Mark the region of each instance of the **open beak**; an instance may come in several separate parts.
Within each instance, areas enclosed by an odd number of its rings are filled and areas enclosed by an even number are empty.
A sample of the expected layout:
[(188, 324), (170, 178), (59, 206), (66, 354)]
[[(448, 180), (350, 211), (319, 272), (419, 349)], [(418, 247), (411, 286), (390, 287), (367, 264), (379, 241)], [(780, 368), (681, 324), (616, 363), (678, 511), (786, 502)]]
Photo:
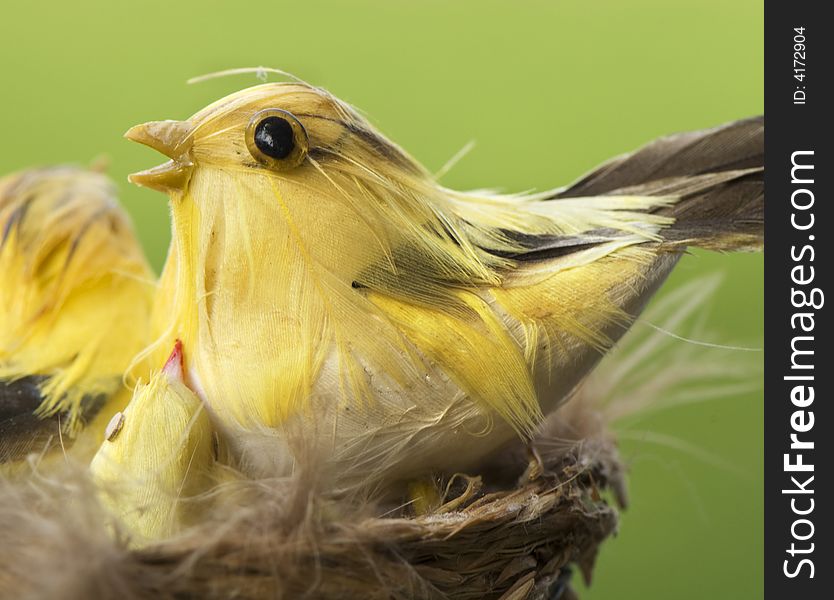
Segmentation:
[(128, 180), (137, 185), (157, 190), (167, 194), (182, 192), (187, 184), (193, 171), (193, 164), (190, 159), (191, 139), (190, 135), (191, 125), (188, 121), (156, 121), (134, 126), (123, 135), (128, 139), (148, 146), (158, 151), (172, 160), (156, 167), (129, 175)]

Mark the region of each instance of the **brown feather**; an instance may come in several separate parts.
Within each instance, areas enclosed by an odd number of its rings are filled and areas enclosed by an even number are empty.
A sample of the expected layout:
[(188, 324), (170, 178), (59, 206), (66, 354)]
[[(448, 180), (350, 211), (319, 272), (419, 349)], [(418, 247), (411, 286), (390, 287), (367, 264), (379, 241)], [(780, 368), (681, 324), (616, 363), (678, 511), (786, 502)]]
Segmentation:
[[(677, 198), (675, 205), (654, 209), (655, 214), (675, 217), (675, 222), (660, 232), (664, 249), (678, 249), (691, 245), (719, 251), (744, 250), (761, 250), (763, 241), (764, 206), (763, 163), (764, 117), (755, 117), (708, 129), (662, 137), (635, 151), (610, 160), (552, 196), (552, 200), (594, 196), (648, 196)], [(622, 231), (611, 229), (596, 229), (577, 235), (532, 235), (506, 230), (501, 233), (525, 249), (519, 252), (490, 251), (495, 255), (523, 262), (550, 260), (583, 250), (627, 235)]]
[(618, 157), (604, 164), (556, 195), (555, 199), (594, 195), (629, 195), (674, 196), (681, 198), (674, 206), (659, 209), (657, 213), (673, 216), (677, 221), (662, 232), (665, 241), (675, 246), (694, 245), (715, 250), (753, 250), (762, 248), (764, 232), (764, 119), (759, 116), (700, 131), (690, 132), (660, 138), (632, 153)]
[(616, 194), (623, 189), (667, 179), (754, 168), (763, 168), (764, 121), (762, 115), (729, 123), (713, 128), (665, 136), (653, 141), (634, 152), (614, 158), (587, 174), (558, 194), (555, 198)]

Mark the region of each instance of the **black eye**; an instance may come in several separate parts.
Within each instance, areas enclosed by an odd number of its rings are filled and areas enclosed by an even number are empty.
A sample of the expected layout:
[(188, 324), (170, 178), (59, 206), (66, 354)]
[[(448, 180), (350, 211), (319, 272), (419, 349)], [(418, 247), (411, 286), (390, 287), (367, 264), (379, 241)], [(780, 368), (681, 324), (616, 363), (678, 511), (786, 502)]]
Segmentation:
[(287, 120), (277, 116), (269, 116), (260, 121), (255, 128), (254, 138), (257, 148), (266, 155), (276, 159), (283, 159), (290, 155), (295, 145), (294, 140), (294, 133), (291, 125)]
[(302, 163), (308, 151), (309, 142), (306, 130), (299, 120), (289, 112), (279, 109), (265, 109), (252, 116), (246, 130), (245, 137), (246, 144), (250, 153), (258, 162), (267, 167), (279, 171), (291, 169)]

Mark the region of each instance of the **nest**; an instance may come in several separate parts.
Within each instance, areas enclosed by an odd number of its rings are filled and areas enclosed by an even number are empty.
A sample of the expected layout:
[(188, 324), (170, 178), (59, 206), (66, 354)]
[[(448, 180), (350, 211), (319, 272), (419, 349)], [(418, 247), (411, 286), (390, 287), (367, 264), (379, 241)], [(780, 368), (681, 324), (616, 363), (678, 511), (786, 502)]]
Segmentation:
[(32, 481), (0, 490), (4, 506), (0, 519), (0, 530), (7, 541), (0, 555), (0, 597), (31, 597), (148, 599), (221, 598), (460, 599), (493, 598), (505, 600), (574, 598), (569, 579), (575, 565), (589, 582), (599, 545), (617, 529), (617, 511), (605, 498), (607, 489), (622, 503), (623, 476), (614, 445), (608, 439), (586, 439), (565, 451), (551, 452), (542, 444), (540, 461), (510, 485), (484, 484), (481, 477), (456, 476), (447, 482), (447, 502), (419, 517), (403, 506), (395, 516), (358, 517), (359, 513), (346, 513), (339, 502), (321, 500), (306, 483), (292, 482), (281, 494), (272, 484), (255, 486), (261, 499), (254, 499), (247, 488), (248, 501), (239, 500), (234, 515), (196, 527), (178, 538), (150, 546), (131, 548), (126, 540), (106, 529), (88, 483), (77, 479)]
[(614, 445), (606, 439), (585, 440), (566, 451), (550, 452), (544, 444), (540, 462), (511, 485), (484, 484), (481, 477), (456, 476), (447, 483), (448, 501), (427, 513), (416, 517), (408, 507), (400, 507), (397, 515), (357, 518), (359, 513), (346, 513), (339, 502), (322, 500), (305, 482), (288, 482), (283, 490), (267, 483), (246, 490), (247, 500), (231, 500), (237, 507), (234, 514), (194, 528), (178, 538), (150, 546), (131, 548), (128, 540), (107, 530), (88, 481), (70, 477), (62, 482), (48, 478), (0, 490), (4, 506), (0, 519), (0, 530), (7, 541), (0, 553), (0, 597), (150, 599), (215, 598), (466, 599), (485, 598), (566, 600), (576, 597), (570, 587), (572, 568), (577, 566), (588, 583), (600, 544), (617, 529), (618, 512), (604, 497), (611, 496), (623, 503), (623, 475)]
[[(137, 572), (136, 582), (150, 598), (210, 597), (231, 598), (299, 597), (367, 599), (411, 598), (436, 598), (521, 600), (570, 598), (570, 566), (577, 565), (588, 582), (600, 544), (617, 529), (618, 513), (603, 497), (602, 491), (610, 488), (622, 499), (622, 471), (611, 443), (584, 443), (576, 446), (556, 464), (543, 463), (545, 470), (530, 481), (505, 490), (484, 491), (480, 478), (456, 478), (451, 484), (464, 488), (455, 497), (427, 515), (391, 518), (369, 518), (352, 523), (341, 520), (321, 521), (317, 534), (252, 535), (252, 529), (244, 526), (208, 545), (198, 536), (132, 552)], [(274, 533), (278, 528), (263, 519), (264, 530)]]

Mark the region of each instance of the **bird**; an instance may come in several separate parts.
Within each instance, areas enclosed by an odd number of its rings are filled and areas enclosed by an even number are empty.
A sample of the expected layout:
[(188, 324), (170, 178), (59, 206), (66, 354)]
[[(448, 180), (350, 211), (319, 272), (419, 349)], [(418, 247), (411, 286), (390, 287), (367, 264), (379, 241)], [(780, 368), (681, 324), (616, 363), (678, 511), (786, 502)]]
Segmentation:
[(181, 344), (178, 340), (164, 366), (153, 373), (147, 383), (140, 383), (134, 390), (133, 397), (124, 409), (113, 414), (105, 431), (105, 438), (89, 465), (89, 472), (104, 506), (136, 547), (168, 538), (200, 520), (202, 504), (197, 497), (212, 487), (212, 473), (216, 451), (212, 426), (201, 401), (184, 383)]
[(107, 176), (97, 170), (71, 166), (49, 166), (24, 170), (0, 178), (0, 470), (11, 472), (21, 466), (29, 453), (46, 455), (61, 448), (75, 452), (81, 460), (89, 460), (99, 444), (110, 410), (122, 407), (131, 397), (121, 378), (134, 357), (147, 344), (155, 278), (139, 244), (127, 214), (118, 203), (116, 189)]
[(511, 443), (529, 441), (545, 416), (562, 405), (635, 319), (688, 248), (755, 251), (763, 246), (763, 119), (755, 116), (709, 129), (667, 136), (605, 163), (570, 185), (541, 192), (503, 194), (487, 190), (459, 191), (442, 186), (425, 167), (381, 133), (356, 109), (322, 88), (300, 81), (259, 84), (224, 97), (184, 120), (153, 121), (133, 127), (124, 135), (167, 156), (167, 163), (129, 176), (130, 182), (168, 194), (172, 219), (172, 240), (154, 300), (149, 354), (159, 361), (175, 339), (183, 340), (186, 380), (201, 400), (236, 465), (253, 478), (291, 473), (301, 460), (314, 463), (332, 491), (399, 489), (431, 473), (473, 470)]

